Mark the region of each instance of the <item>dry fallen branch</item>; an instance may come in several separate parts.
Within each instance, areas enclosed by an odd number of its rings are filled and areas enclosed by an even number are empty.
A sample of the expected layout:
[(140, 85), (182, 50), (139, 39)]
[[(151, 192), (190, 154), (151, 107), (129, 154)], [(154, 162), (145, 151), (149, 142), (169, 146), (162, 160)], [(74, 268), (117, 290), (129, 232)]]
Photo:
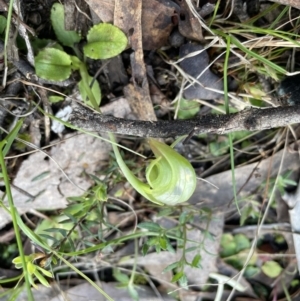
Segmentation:
[(233, 114), (225, 115), (204, 115), (195, 119), (185, 120), (157, 121), (151, 121), (129, 120), (101, 114), (95, 112), (90, 109), (79, 104), (73, 103), (73, 111), (70, 116), (69, 122), (73, 125), (89, 131), (104, 132), (112, 132), (117, 134), (138, 136), (139, 137), (153, 137), (160, 138), (173, 137), (195, 133), (193, 134), (210, 133), (223, 134), (243, 130), (256, 131), (285, 126), (296, 123), (300, 123), (300, 105), (292, 106), (260, 109), (254, 108), (250, 108)]

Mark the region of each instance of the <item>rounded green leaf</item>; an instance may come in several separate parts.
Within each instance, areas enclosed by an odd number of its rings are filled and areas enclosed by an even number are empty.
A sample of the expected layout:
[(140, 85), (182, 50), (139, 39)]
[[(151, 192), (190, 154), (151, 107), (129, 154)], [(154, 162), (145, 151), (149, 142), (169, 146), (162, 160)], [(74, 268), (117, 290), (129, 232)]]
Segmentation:
[(127, 38), (125, 34), (117, 27), (107, 23), (102, 23), (92, 27), (87, 35), (87, 39), (88, 43), (84, 47), (84, 54), (88, 57), (94, 59), (105, 59), (113, 57), (119, 54), (126, 48), (127, 44)]
[(238, 234), (234, 236), (234, 240), (236, 244), (236, 252), (239, 252), (243, 250), (248, 249), (250, 248), (251, 244), (248, 238), (243, 234)]
[(275, 261), (268, 261), (264, 263), (262, 267), (262, 271), (269, 277), (271, 278), (275, 278), (279, 276), (282, 271), (282, 267)]
[(43, 79), (57, 81), (62, 81), (66, 79), (70, 76), (72, 70), (71, 65), (71, 60), (70, 56), (63, 51), (53, 48), (46, 48), (41, 51), (38, 54), (35, 58), (35, 64), (36, 74)]
[(64, 7), (62, 4), (58, 3), (54, 3), (51, 9), (51, 17), (50, 15), (52, 26), (57, 37), (61, 44), (65, 45), (63, 46), (73, 47), (75, 43), (79, 42), (81, 38), (79, 34), (75, 31), (69, 31), (65, 30), (64, 19)]

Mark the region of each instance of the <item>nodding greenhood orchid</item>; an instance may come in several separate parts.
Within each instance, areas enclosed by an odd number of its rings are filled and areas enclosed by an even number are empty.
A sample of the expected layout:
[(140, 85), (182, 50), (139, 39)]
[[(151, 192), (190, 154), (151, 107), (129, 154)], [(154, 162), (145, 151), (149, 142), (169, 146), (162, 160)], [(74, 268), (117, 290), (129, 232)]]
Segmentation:
[[(123, 160), (116, 144), (113, 142), (113, 149), (119, 166), (129, 183), (144, 197), (154, 203), (160, 205), (168, 205), (173, 206), (187, 201), (192, 195), (196, 187), (196, 174), (190, 162), (178, 153), (171, 147), (154, 139), (149, 139), (148, 142), (155, 156), (155, 157), (146, 168), (146, 177), (148, 184), (141, 181), (132, 173)], [(114, 136), (111, 141), (115, 142)]]

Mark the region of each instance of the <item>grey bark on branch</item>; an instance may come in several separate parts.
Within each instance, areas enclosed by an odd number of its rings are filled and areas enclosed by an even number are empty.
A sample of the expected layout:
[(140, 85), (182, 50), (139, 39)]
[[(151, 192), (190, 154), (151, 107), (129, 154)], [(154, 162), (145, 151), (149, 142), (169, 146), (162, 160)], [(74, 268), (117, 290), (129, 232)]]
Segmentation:
[(224, 134), (241, 130), (256, 131), (285, 126), (296, 123), (300, 123), (300, 105), (282, 107), (258, 109), (256, 108), (250, 108), (233, 114), (225, 115), (214, 115), (210, 114), (197, 117), (197, 118), (188, 120), (154, 121), (149, 121), (131, 120), (113, 117), (114, 116), (100, 114), (78, 103), (73, 104), (73, 110), (68, 121), (74, 126), (88, 131), (103, 132), (111, 132), (116, 134), (137, 136), (138, 137), (146, 137), (163, 138), (181, 136), (183, 135), (209, 133)]

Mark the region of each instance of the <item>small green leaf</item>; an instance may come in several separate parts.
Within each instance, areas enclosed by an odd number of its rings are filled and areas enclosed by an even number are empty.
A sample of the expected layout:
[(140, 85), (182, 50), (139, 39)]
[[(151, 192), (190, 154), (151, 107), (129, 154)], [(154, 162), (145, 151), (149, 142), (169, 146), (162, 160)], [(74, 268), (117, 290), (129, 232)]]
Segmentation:
[(159, 232), (163, 229), (156, 223), (152, 222), (143, 222), (139, 224), (138, 223), (138, 227), (142, 229), (145, 229), (152, 232)]
[(243, 234), (238, 234), (234, 236), (234, 240), (236, 244), (236, 252), (239, 252), (246, 249), (249, 249), (251, 244), (250, 243), (249, 239)]
[(200, 107), (200, 105), (198, 102), (190, 100), (187, 100), (183, 98), (180, 101), (179, 105), (178, 118), (181, 119), (190, 119), (194, 117), (199, 111)]
[(46, 232), (55, 233), (60, 233), (62, 237), (68, 236), (67, 235), (68, 231), (66, 229), (54, 228), (50, 228), (52, 229), (47, 229), (43, 230)]
[(42, 274), (41, 275), (37, 269), (34, 274), (37, 279), (38, 279), (40, 283), (46, 287), (50, 287), (50, 285), (48, 281), (46, 280)]
[(179, 271), (181, 272), (176, 273), (172, 278), (171, 282), (176, 282), (177, 281), (184, 276), (184, 272), (183, 271)]
[(62, 4), (58, 3), (54, 3), (51, 9), (51, 17), (50, 15), (52, 26), (53, 28), (57, 38), (64, 46), (73, 47), (75, 43), (79, 42), (81, 38), (77, 32), (73, 31), (69, 31), (65, 30), (64, 19), (64, 7)]
[(234, 237), (230, 234), (228, 233), (226, 233), (222, 235), (221, 242), (221, 250), (220, 255), (222, 258), (231, 256), (237, 253), (236, 248), (236, 242), (234, 241)]
[(297, 279), (295, 279), (291, 281), (290, 286), (291, 287), (295, 288), (299, 287), (300, 283), (300, 281)]
[(155, 245), (155, 247), (156, 253), (160, 253), (161, 252), (161, 248), (159, 244)]
[(5, 138), (5, 139), (1, 141), (0, 146), (1, 151), (2, 149), (3, 156), (7, 156), (6, 155), (10, 149), (12, 144), (14, 141), (14, 140), (18, 134), (19, 131), (23, 123), (23, 120), (19, 120), (15, 126)]
[(192, 267), (196, 267), (199, 268), (200, 266), (201, 256), (200, 254), (196, 254), (192, 261), (191, 265)]
[(150, 246), (154, 246), (159, 243), (159, 237), (151, 237), (145, 242)]
[(275, 261), (268, 261), (264, 263), (262, 267), (262, 271), (269, 277), (271, 278), (275, 278), (279, 276), (282, 271), (282, 267)]
[(64, 100), (64, 98), (65, 97), (56, 95), (52, 95), (48, 97), (49, 101), (52, 103), (56, 103)]
[(284, 187), (289, 186), (287, 185), (293, 186), (297, 186), (298, 184), (296, 181), (288, 179), (284, 179)]
[(70, 56), (63, 51), (53, 48), (46, 48), (41, 51), (38, 54), (35, 58), (35, 64), (36, 74), (40, 77), (44, 79), (56, 81), (62, 81), (68, 78), (71, 74), (72, 69), (71, 66), (71, 60)]
[(17, 257), (12, 260), (12, 262), (13, 264), (18, 265), (22, 263), (22, 260), (20, 256)]
[(36, 267), (33, 263), (29, 262), (27, 264), (27, 269), (29, 274), (34, 274), (36, 270)]
[(102, 23), (92, 27), (88, 33), (87, 38), (88, 43), (84, 47), (84, 54), (88, 57), (94, 59), (105, 59), (113, 57), (121, 53), (126, 48), (127, 44), (127, 38), (125, 34), (117, 27), (107, 23)]
[(95, 192), (95, 196), (97, 200), (98, 201), (107, 201), (107, 186), (105, 184), (101, 183), (100, 183), (94, 188), (93, 189), (94, 194)]
[(2, 34), (6, 28), (7, 20), (4, 16), (1, 15), (0, 18), (0, 34)]
[(30, 284), (36, 289), (38, 289), (37, 285), (35, 284), (33, 279), (32, 274), (28, 273), (27, 277), (28, 277)]
[(161, 272), (164, 273), (170, 271), (178, 267), (179, 265), (180, 267), (180, 262), (175, 262), (171, 264), (164, 268), (165, 269)]
[(56, 238), (46, 234), (40, 233), (39, 236), (45, 238), (45, 239), (53, 241), (57, 243), (58, 242)]
[(129, 283), (129, 277), (125, 274), (120, 271), (121, 270), (115, 269), (113, 271), (113, 275), (115, 279), (119, 282), (123, 284), (125, 284)]
[(232, 134), (232, 138), (234, 141), (238, 140), (242, 140), (247, 138), (251, 133), (252, 132), (248, 131), (244, 130), (245, 131), (237, 131), (233, 133)]
[(234, 242), (229, 242), (226, 247), (223, 247), (220, 253), (220, 256), (223, 258), (225, 258), (233, 255), (236, 254), (236, 243)]
[(251, 279), (252, 278), (260, 272), (260, 268), (256, 267), (257, 266), (248, 265), (245, 270), (244, 277)]
[(159, 242), (161, 249), (166, 250), (167, 248), (167, 241), (165, 237), (160, 237), (159, 240)]
[(185, 249), (185, 253), (191, 252), (194, 251), (198, 249), (198, 246), (192, 246), (194, 247), (190, 247)]
[(185, 274), (179, 279), (178, 283), (179, 282), (180, 287), (187, 288), (188, 282), (186, 275)]
[(73, 215), (75, 216), (78, 212), (79, 213), (85, 214), (85, 212), (82, 212), (84, 208), (84, 204), (80, 203), (76, 204), (72, 204), (68, 205), (69, 206), (62, 211), (66, 214)]
[[(91, 89), (98, 106), (100, 105), (101, 99), (101, 92), (99, 84), (97, 80), (95, 80)], [(88, 96), (85, 88), (84, 85), (83, 79), (78, 83), (78, 87), (82, 98), (85, 103), (90, 106), (93, 107), (92, 103), (91, 102), (88, 98)], [(88, 76), (88, 80), (89, 86), (92, 82), (94, 77)]]

